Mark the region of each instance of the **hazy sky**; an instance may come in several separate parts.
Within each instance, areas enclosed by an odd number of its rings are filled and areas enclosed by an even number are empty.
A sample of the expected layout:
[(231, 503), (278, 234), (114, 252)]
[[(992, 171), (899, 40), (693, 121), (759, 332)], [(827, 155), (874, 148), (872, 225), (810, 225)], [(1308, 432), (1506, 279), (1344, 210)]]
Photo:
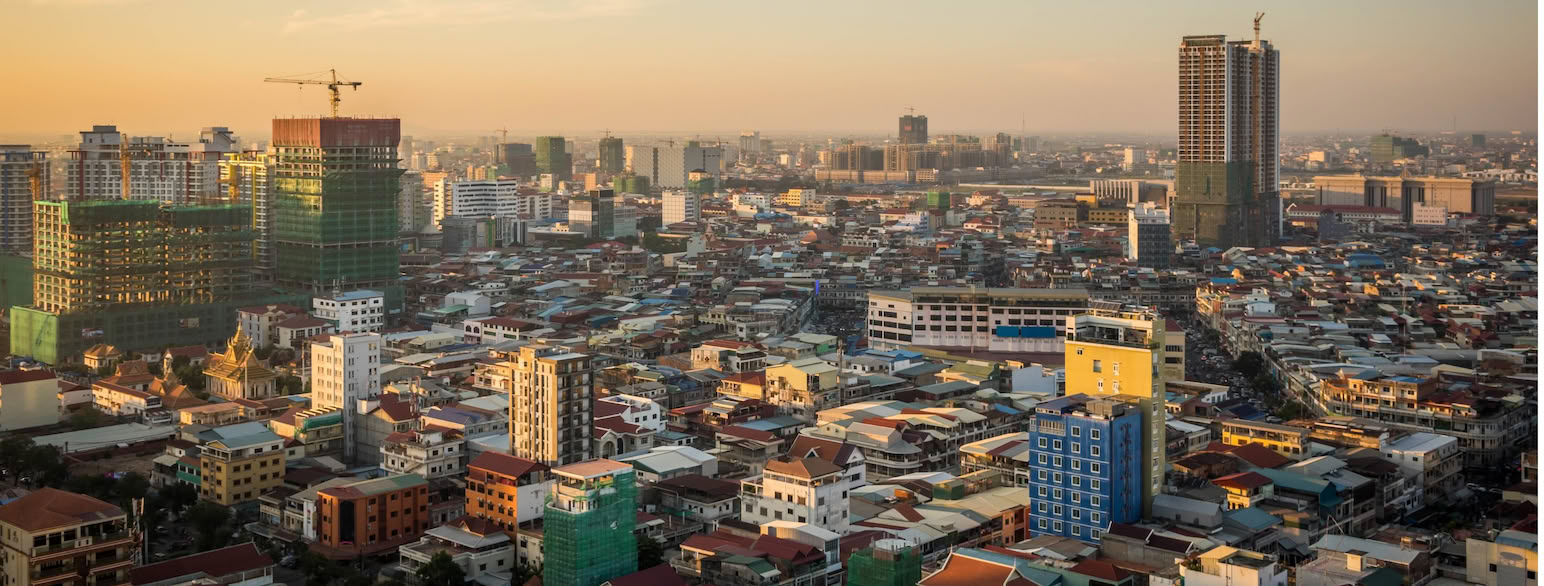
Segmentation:
[(504, 125), (514, 134), (738, 130), (894, 133), (895, 119), (908, 105), (929, 116), (932, 133), (1019, 129), (1021, 117), (1030, 133), (1123, 131), (1174, 134), (1176, 48), (1182, 35), (1217, 34), (1246, 38), (1255, 8), (1267, 10), (1263, 33), (1282, 53), (1283, 131), (1449, 129), (1456, 113), (1459, 130), (1537, 129), (1537, 5), (1531, 1), (1408, 1), (1182, 2), (952, 1), (422, 0), (226, 1), (172, 0), (0, 0), (10, 25), (0, 38), (7, 69), (0, 99), (0, 136), (73, 133), (96, 123), (113, 123), (129, 133), (192, 135), (200, 126), (225, 125), (247, 135), (266, 135), (270, 117), (325, 113), (325, 88), (261, 83), (263, 78), (334, 68), (365, 86), (343, 96), (344, 114), (399, 116), (407, 133), (488, 132)]

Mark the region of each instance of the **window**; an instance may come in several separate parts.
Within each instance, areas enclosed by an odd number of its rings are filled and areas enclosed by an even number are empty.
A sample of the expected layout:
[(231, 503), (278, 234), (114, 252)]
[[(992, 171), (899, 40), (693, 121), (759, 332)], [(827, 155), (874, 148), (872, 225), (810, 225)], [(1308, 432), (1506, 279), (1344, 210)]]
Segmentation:
[(1070, 447), (1071, 445), (1071, 452), (1074, 454), (1081, 454), (1081, 444), (1078, 442), (1071, 442)]
[(1090, 439), (1095, 440), (1100, 439), (1100, 431), (1097, 429), (1090, 429)]
[(1038, 463), (1041, 465), (1046, 465), (1048, 460), (1047, 454), (1038, 454)]
[(1041, 436), (1038, 440), (1038, 446), (1043, 449), (1048, 448), (1048, 443), (1047, 438)]
[(1047, 520), (1042, 518), (1043, 519), (1038, 519), (1038, 527), (1042, 530), (1046, 530), (1048, 525)]
[(1101, 497), (1097, 495), (1091, 495), (1090, 500), (1090, 505), (1097, 508), (1101, 505)]
[(1043, 501), (1037, 502), (1037, 511), (1041, 513), (1045, 513), (1047, 509), (1047, 503)]
[(1082, 516), (1081, 513), (1081, 509), (1076, 508), (1072, 508), (1070, 512), (1072, 520), (1081, 520)]
[[(1072, 535), (1077, 536), (1081, 535), (1081, 526), (1072, 526)], [(1073, 512), (1076, 513), (1076, 511)]]
[(1080, 471), (1082, 466), (1081, 460), (1075, 459), (1070, 461), (1071, 469), (1075, 471)]
[(1047, 497), (1047, 487), (1043, 486), (1039, 486), (1037, 490), (1038, 496), (1043, 497)]
[(1053, 505), (1053, 515), (1059, 516), (1063, 514), (1063, 509), (1062, 505)]
[(1052, 449), (1059, 451), (1062, 450), (1062, 444), (1061, 440), (1052, 440)]
[(1102, 360), (1096, 359), (1092, 361), (1092, 372), (1098, 373), (1102, 372)]
[[(1071, 477), (1071, 485), (1074, 487), (1082, 487), (1082, 478), (1075, 475)], [(1076, 494), (1073, 495), (1076, 497)]]
[(1089, 451), (1089, 455), (1093, 457), (1099, 457), (1101, 452), (1099, 445), (1091, 445)]
[(1093, 490), (1100, 490), (1102, 484), (1100, 479), (1090, 479), (1090, 488)]
[(1070, 428), (1072, 437), (1081, 437), (1081, 428), (1074, 426)]
[(1071, 498), (1071, 502), (1075, 504), (1080, 504), (1082, 500), (1081, 493), (1077, 492), (1073, 492), (1070, 496)]
[(1096, 474), (1101, 472), (1102, 468), (1101, 464), (1093, 461), (1090, 465), (1090, 472)]

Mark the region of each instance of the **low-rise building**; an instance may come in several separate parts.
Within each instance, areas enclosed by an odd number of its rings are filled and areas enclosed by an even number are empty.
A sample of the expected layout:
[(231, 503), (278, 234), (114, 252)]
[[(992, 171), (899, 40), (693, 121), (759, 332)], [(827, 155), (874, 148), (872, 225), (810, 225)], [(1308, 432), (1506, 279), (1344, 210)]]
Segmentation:
[(464, 439), (458, 431), (435, 427), (429, 427), (424, 429), (392, 433), (381, 441), (381, 466), (392, 474), (413, 474), (429, 479), (460, 476), (463, 472), (465, 455)]
[(92, 497), (51, 488), (44, 487), (0, 507), (0, 549), (3, 553), (0, 575), (6, 585), (24, 585), (74, 581), (81, 584), (128, 584), (135, 561), (138, 539), (122, 509)]
[(1288, 582), (1288, 568), (1283, 564), (1278, 563), (1274, 556), (1227, 546), (1218, 546), (1200, 554), (1197, 558), (1180, 564), (1180, 574), (1185, 584), (1197, 586), (1285, 586)]
[(1225, 445), (1238, 446), (1249, 444), (1258, 444), (1271, 449), (1282, 455), (1292, 459), (1303, 459), (1309, 455), (1308, 447), (1310, 432), (1305, 428), (1254, 421), (1233, 419), (1221, 423), (1222, 440)]
[(318, 491), (318, 543), (341, 558), (365, 555), (387, 550), (417, 539), (430, 528), (428, 482), (422, 477), (411, 473), (357, 481)]
[(499, 452), (487, 451), (477, 456), (467, 466), (466, 511), (468, 516), (487, 519), (511, 534), (523, 523), (541, 518), (544, 510), (546, 497), (550, 491), (552, 483), (549, 467), (541, 463)]
[(277, 563), (269, 556), (265, 554), (251, 541), (218, 549), (191, 554), (135, 568), (130, 573), (130, 583), (136, 586), (180, 586), (196, 584), (225, 584), (243, 586), (263, 586), (274, 583), (273, 579)]
[(984, 470), (998, 471), (1004, 479), (1011, 479), (1013, 485), (1027, 488), (1030, 483), (1030, 474), (1029, 461), (1030, 457), (1029, 432), (1019, 432), (1001, 435), (967, 444), (960, 448), (960, 470), (963, 475)]
[(56, 424), (60, 418), (60, 390), (59, 379), (53, 371), (48, 369), (0, 371), (0, 431), (11, 431)]
[(400, 558), (399, 569), (411, 577), (438, 554), (445, 553), (462, 570), (464, 578), (470, 582), (482, 583), (486, 580), (511, 580), (515, 566), (514, 543), (500, 527), (488, 519), (465, 517), (449, 524), (428, 529), (417, 542), (403, 545), (398, 548)]
[(284, 440), (260, 422), (249, 422), (209, 430), (201, 434), (202, 443), (199, 452), (201, 482), (199, 487), (201, 499), (227, 506), (232, 506), (254, 502), (267, 491), (282, 484), (285, 471)]

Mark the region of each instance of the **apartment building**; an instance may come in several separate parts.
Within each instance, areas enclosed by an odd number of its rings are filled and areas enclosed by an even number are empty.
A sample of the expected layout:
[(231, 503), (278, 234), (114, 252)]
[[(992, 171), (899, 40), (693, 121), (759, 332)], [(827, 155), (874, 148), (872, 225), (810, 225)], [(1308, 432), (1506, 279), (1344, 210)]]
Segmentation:
[(634, 470), (626, 464), (606, 459), (597, 459), (552, 469), (554, 484), (544, 517), (543, 552), (543, 580), (555, 584), (598, 584), (636, 572), (638, 568), (636, 527), (638, 516)]
[(1446, 435), (1424, 432), (1417, 432), (1391, 439), (1378, 448), (1388, 461), (1399, 466), (1407, 478), (1413, 478), (1421, 484), (1427, 504), (1457, 498), (1457, 494), (1464, 486), (1462, 474), (1463, 462), (1457, 439)]
[(841, 391), (841, 377), (836, 366), (817, 357), (792, 361), (765, 369), (765, 386), (766, 400), (777, 407), (780, 414), (793, 416), (805, 421), (815, 421), (818, 411), (838, 406), (842, 402)]
[(1026, 487), (1030, 486), (1031, 472), (1029, 464), (1031, 453), (1028, 432), (1016, 432), (988, 438), (964, 445), (960, 449), (960, 471), (962, 475), (985, 470), (996, 471), (1005, 479), (1011, 479), (1013, 486)]
[(538, 462), (488, 450), (478, 455), (467, 467), (466, 512), (468, 516), (488, 519), (506, 531), (513, 533), (523, 523), (541, 518), (552, 481), (549, 467)]
[(438, 427), (427, 427), (423, 429), (392, 433), (384, 438), (380, 446), (382, 467), (392, 474), (416, 474), (427, 479), (460, 477), (463, 473), (466, 461), (465, 441), (461, 433), (457, 431)]
[(1415, 432), (1432, 432), (1456, 438), (1465, 469), (1483, 469), (1503, 465), (1532, 445), (1529, 441), (1537, 432), (1536, 406), (1517, 395), (1499, 398), (1479, 396), (1465, 391), (1440, 391), (1436, 377), (1386, 376), (1373, 371), (1342, 372), (1340, 377), (1323, 380), (1308, 395), (1318, 408), (1332, 415), (1352, 416), (1380, 422), (1396, 429)]
[(865, 483), (861, 474), (855, 476), (829, 461), (818, 457), (791, 458), (783, 457), (767, 462), (761, 474), (741, 481), (742, 521), (758, 525), (783, 520), (810, 524), (843, 536), (849, 531), (847, 492)]
[(345, 333), (364, 333), (381, 331), (385, 322), (385, 294), (379, 291), (357, 290), (325, 296), (321, 296), (313, 298), (313, 312), (314, 316), (330, 323), (335, 331)]
[(154, 394), (99, 380), (92, 384), (93, 401), (96, 407), (109, 415), (122, 416), (142, 416), (152, 411), (162, 409), (162, 398)]
[(125, 512), (116, 506), (85, 495), (44, 487), (0, 507), (0, 536), (4, 557), (0, 559), (0, 582), (9, 585), (54, 584), (128, 584), (130, 572), (135, 563), (138, 538), (133, 531)]
[(201, 434), (200, 440), (205, 440), (199, 449), (200, 481), (199, 490), (201, 499), (229, 506), (255, 501), (269, 490), (282, 484), (285, 473), (284, 439), (273, 432), (263, 422), (249, 422), (212, 429)]
[[(175, 204), (199, 204), (219, 198), (219, 163), (224, 154), (237, 152), (234, 134), (226, 127), (205, 127), (196, 142), (176, 142), (163, 137), (130, 137), (111, 125), (94, 125), (92, 130), (80, 132), (81, 140), (65, 165), (67, 193), (72, 201), (115, 199), (149, 200)], [(129, 157), (129, 186), (123, 186), (123, 157)]]
[(353, 461), (357, 454), (355, 432), (360, 400), (380, 395), (379, 361), (383, 343), (380, 335), (372, 333), (344, 333), (331, 335), (310, 345), (312, 396), (314, 407), (338, 409), (343, 412), (344, 456), (347, 461)]
[(556, 347), (538, 344), (523, 346), (508, 362), (511, 405), (528, 406), (510, 409), (511, 449), (514, 455), (551, 466), (580, 462), (590, 459), (592, 454), (591, 427), (593, 415), (591, 408), (593, 380), (592, 357), (586, 354), (568, 352)]
[(1227, 546), (1217, 546), (1180, 565), (1180, 574), (1185, 584), (1192, 586), (1286, 586), (1288, 582), (1288, 565), (1278, 562), (1275, 556)]
[(498, 574), (507, 574), (515, 568), (514, 542), (502, 529), (488, 520), (467, 517), (448, 524), (431, 528), (416, 542), (398, 547), (400, 559), (398, 568), (408, 576), (414, 576), (418, 569), (430, 563), (434, 556), (445, 552), (460, 569), (468, 582), (483, 583), (499, 580)]
[(0, 252), (12, 255), (29, 254), (33, 253), (33, 200), (49, 198), (50, 165), (45, 152), (35, 151), (28, 145), (0, 145)]
[(430, 528), (428, 482), (420, 476), (409, 474), (363, 480), (319, 490), (317, 494), (318, 541), (321, 545), (343, 551), (352, 550), (368, 555), (417, 539)]
[(536, 220), (544, 220), (556, 218), (554, 204), (556, 200), (554, 194), (521, 187), (519, 180), (488, 180), (484, 181), (462, 181), (451, 183), (442, 196), (434, 200), (433, 219), (437, 226), (446, 216), (473, 217), (521, 217)]
[(863, 454), (868, 478), (871, 483), (918, 472), (952, 472), (959, 469), (961, 446), (985, 438), (988, 428), (987, 416), (963, 408), (937, 407), (914, 409), (899, 401), (876, 401), (855, 403), (819, 412), (817, 425), (802, 429), (800, 434), (855, 446)]
[(1305, 428), (1255, 421), (1233, 419), (1221, 422), (1222, 441), (1227, 446), (1239, 446), (1249, 444), (1257, 444), (1269, 448), (1282, 455), (1295, 460), (1300, 460), (1308, 457), (1308, 448), (1311, 431)]
[(868, 335), (871, 346), (877, 349), (901, 349), (912, 345), (958, 350), (1028, 353), (1062, 353), (1066, 317), (1086, 313), (1089, 303), (1088, 291), (1080, 289), (1030, 289), (955, 287), (914, 287), (908, 291), (869, 291), (868, 296)]
[(1097, 544), (1110, 523), (1131, 523), (1141, 518), (1143, 501), (1142, 413), (1135, 406), (1117, 401), (1076, 394), (1037, 404), (1029, 435), (1030, 496), (1034, 504), (1029, 520), (1033, 533), (1058, 535)]

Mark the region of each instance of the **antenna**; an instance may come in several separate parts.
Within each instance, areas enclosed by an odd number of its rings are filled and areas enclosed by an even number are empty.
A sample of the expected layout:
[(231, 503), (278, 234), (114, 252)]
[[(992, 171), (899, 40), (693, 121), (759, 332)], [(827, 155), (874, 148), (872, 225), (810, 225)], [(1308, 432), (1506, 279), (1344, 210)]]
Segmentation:
[(909, 106), (904, 108), (908, 113), (908, 115), (914, 115), (915, 109)]

